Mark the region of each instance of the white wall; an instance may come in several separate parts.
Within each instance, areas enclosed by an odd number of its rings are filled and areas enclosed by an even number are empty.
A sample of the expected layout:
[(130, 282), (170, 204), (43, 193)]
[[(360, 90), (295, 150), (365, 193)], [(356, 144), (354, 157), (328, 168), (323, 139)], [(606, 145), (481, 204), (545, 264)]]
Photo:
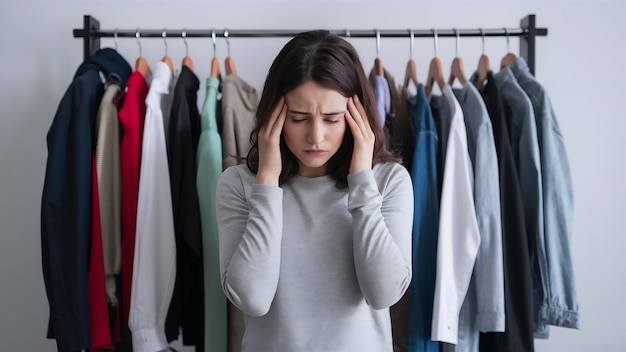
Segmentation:
[[(54, 343), (45, 339), (48, 309), (42, 278), (39, 222), (40, 202), (47, 153), (45, 137), (60, 99), (82, 59), (82, 41), (72, 37), (72, 29), (82, 27), (82, 14), (91, 14), (100, 20), (103, 29), (168, 28), (253, 28), (311, 29), (316, 28), (475, 28), (518, 27), (519, 20), (529, 13), (536, 13), (539, 26), (549, 27), (549, 36), (537, 40), (537, 77), (549, 91), (566, 141), (574, 180), (576, 207), (572, 248), (580, 305), (580, 331), (552, 327), (551, 339), (537, 342), (537, 351), (626, 351), (622, 319), (626, 314), (624, 261), (626, 213), (623, 204), (626, 199), (625, 179), (626, 117), (619, 107), (623, 97), (620, 88), (626, 78), (624, 37), (626, 8), (624, 2), (583, 0), (575, 1), (409, 1), (312, 1), (113, 1), (0, 1), (0, 281), (0, 351), (54, 351)], [(231, 51), (241, 76), (260, 90), (271, 61), (286, 39), (231, 39)], [(408, 39), (382, 39), (380, 55), (386, 68), (401, 80), (409, 51)], [(202, 83), (208, 75), (212, 49), (210, 39), (189, 39), (189, 49)], [(432, 40), (415, 39), (415, 57), (420, 77), (425, 77), (433, 52)], [(480, 38), (468, 38), (461, 41), (461, 54), (468, 72), (473, 71), (480, 53)], [(374, 39), (352, 39), (369, 71), (376, 55)], [(153, 62), (163, 57), (163, 42), (158, 39), (147, 39), (143, 42), (144, 56)], [(495, 64), (506, 53), (504, 38), (487, 38), (487, 52)], [(139, 52), (134, 39), (118, 39), (118, 49), (132, 65)], [(454, 39), (440, 39), (440, 56), (446, 69), (454, 54)], [(177, 64), (185, 54), (182, 40), (169, 39), (169, 53)], [(225, 57), (226, 47), (223, 39), (218, 41), (217, 56)], [(113, 46), (113, 41), (103, 39), (102, 46)], [(517, 40), (512, 39), (512, 46), (517, 52)]]

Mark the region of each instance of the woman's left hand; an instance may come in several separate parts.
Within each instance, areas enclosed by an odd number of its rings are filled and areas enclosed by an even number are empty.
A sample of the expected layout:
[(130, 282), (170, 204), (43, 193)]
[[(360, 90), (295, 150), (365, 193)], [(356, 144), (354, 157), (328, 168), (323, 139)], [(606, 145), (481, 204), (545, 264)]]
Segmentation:
[(358, 172), (372, 169), (373, 156), (375, 140), (375, 135), (370, 125), (364, 108), (356, 94), (354, 97), (348, 99), (347, 110), (345, 114), (347, 122), (351, 129), (354, 140), (354, 148), (351, 162), (349, 172), (351, 174)]

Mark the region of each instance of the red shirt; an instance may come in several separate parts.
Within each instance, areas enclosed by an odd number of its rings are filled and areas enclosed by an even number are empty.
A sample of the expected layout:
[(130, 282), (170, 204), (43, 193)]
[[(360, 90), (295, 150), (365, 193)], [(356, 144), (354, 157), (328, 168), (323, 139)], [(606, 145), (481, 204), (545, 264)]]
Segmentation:
[(145, 101), (147, 96), (149, 87), (143, 75), (135, 70), (127, 81), (127, 88), (123, 104), (118, 114), (121, 125), (121, 142), (120, 149), (122, 200), (122, 232), (121, 255), (122, 297), (122, 328), (124, 332), (127, 328), (130, 305), (136, 227), (139, 181), (140, 173), (141, 150), (146, 107)]

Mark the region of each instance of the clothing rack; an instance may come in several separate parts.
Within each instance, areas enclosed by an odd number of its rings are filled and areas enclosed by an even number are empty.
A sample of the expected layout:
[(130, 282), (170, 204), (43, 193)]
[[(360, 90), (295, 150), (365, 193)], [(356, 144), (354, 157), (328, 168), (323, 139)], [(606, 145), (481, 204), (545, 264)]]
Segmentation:
[[(535, 49), (537, 36), (547, 36), (549, 29), (536, 27), (536, 18), (535, 14), (529, 14), (520, 21), (520, 27), (511, 29), (503, 28), (495, 29), (385, 29), (353, 30), (349, 29), (335, 30), (329, 32), (345, 37), (363, 38), (382, 37), (395, 38), (404, 37), (443, 37), (519, 37), (520, 48), (519, 55), (525, 59), (532, 74), (535, 74)], [(127, 37), (140, 38), (191, 38), (210, 37), (214, 39), (218, 37), (238, 38), (249, 37), (292, 37), (306, 30), (263, 30), (251, 29), (243, 30), (235, 29), (167, 30), (140, 29), (134, 30), (101, 30), (99, 21), (90, 15), (84, 15), (83, 28), (75, 28), (72, 35), (76, 38), (84, 38), (84, 60), (88, 59), (100, 49), (100, 38), (123, 38)]]

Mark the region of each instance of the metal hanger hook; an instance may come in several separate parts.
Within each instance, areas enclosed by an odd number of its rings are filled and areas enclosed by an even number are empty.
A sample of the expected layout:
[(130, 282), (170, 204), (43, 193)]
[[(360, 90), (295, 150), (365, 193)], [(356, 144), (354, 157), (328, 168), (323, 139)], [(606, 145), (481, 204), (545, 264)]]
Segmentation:
[(226, 28), (224, 31), (224, 38), (226, 39), (227, 49), (227, 56), (230, 56), (230, 43), (228, 38), (229, 36), (228, 30)]
[(168, 45), (166, 40), (166, 36), (167, 34), (165, 29), (162, 33), (162, 36), (165, 48), (165, 56), (168, 56)]
[(118, 48), (118, 44), (117, 40), (118, 36), (118, 30), (119, 29), (115, 28), (114, 35), (114, 46), (116, 51)]
[(216, 34), (215, 30), (212, 30), (212, 41), (214, 57), (216, 56)]
[(376, 35), (376, 57), (379, 57), (380, 41), (380, 31), (377, 29), (375, 29)]
[(430, 30), (433, 32), (434, 44), (435, 57), (438, 57), (438, 35), (437, 30), (433, 29)]
[(480, 28), (482, 44), (482, 53), (484, 56), (485, 52), (485, 33), (483, 28)]
[(409, 29), (410, 35), (410, 58), (413, 58), (414, 39), (414, 31), (411, 29)]
[(183, 29), (182, 35), (181, 35), (183, 39), (185, 47), (186, 56), (188, 56), (188, 46), (186, 38), (186, 31), (187, 30)]
[(140, 37), (139, 29), (138, 28), (135, 34), (136, 39), (139, 49), (139, 55), (141, 58), (142, 54), (142, 47), (139, 39)]
[(459, 57), (459, 48), (460, 36), (459, 32), (456, 28), (452, 29), (454, 30), (456, 38), (456, 57)]
[(510, 43), (509, 32), (507, 28), (505, 27), (504, 26), (505, 35), (506, 33), (507, 48), (507, 52), (510, 52)]

